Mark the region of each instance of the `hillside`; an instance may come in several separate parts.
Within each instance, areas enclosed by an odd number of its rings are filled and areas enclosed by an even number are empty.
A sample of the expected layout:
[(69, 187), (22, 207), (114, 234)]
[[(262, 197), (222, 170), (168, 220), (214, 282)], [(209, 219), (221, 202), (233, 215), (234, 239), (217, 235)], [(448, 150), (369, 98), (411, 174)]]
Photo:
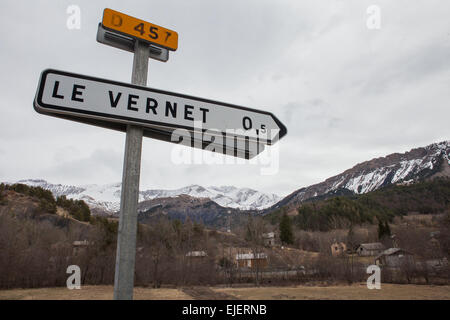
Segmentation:
[[(18, 223), (20, 225), (24, 224), (42, 226), (46, 229), (58, 230), (65, 233), (70, 233), (70, 237), (74, 237), (73, 240), (80, 240), (86, 238), (89, 234), (97, 236), (99, 232), (105, 232), (104, 236), (109, 243), (117, 232), (117, 222), (103, 217), (92, 216), (90, 210), (84, 201), (80, 200), (67, 199), (65, 196), (61, 196), (56, 199), (51, 192), (40, 187), (36, 187), (19, 184), (8, 185), (0, 184), (0, 217), (14, 224)], [(62, 237), (66, 240), (67, 234)]]
[(56, 206), (56, 202), (54, 202), (54, 206), (50, 205), (46, 207), (42, 199), (36, 196), (29, 195), (10, 190), (0, 191), (2, 194), (0, 202), (0, 216), (5, 217), (5, 216), (12, 217), (22, 221), (31, 220), (40, 223), (48, 223), (53, 226), (58, 228), (69, 229), (75, 226), (84, 230), (90, 226), (69, 216), (66, 210)]
[[(308, 212), (308, 219), (302, 222), (297, 221), (300, 226), (317, 230), (329, 230), (330, 224), (339, 225), (352, 221), (356, 223), (371, 222), (376, 218), (389, 221), (394, 215), (399, 215), (412, 211), (421, 212), (442, 211), (445, 205), (421, 188), (422, 182), (438, 177), (443, 178), (450, 177), (450, 140), (420, 148), (402, 154), (396, 153), (361, 163), (348, 170), (321, 183), (299, 189), (267, 209), (259, 211), (280, 199), (276, 195), (262, 193), (248, 188), (224, 187), (205, 187), (194, 185), (174, 190), (140, 190), (139, 222), (150, 223), (160, 217), (166, 217), (183, 221), (187, 219), (204, 224), (209, 227), (222, 228), (238, 225), (249, 215), (269, 214), (268, 220), (276, 220), (277, 212), (286, 210), (292, 214), (297, 214), (300, 207), (302, 212)], [(65, 196), (76, 200), (82, 200), (89, 205), (91, 212), (97, 216), (107, 215), (112, 216), (117, 214), (120, 207), (120, 198), (121, 184), (73, 186), (49, 183), (44, 180), (22, 180), (25, 185), (46, 189), (55, 197)], [(405, 194), (401, 195), (402, 187), (390, 188), (398, 184), (405, 185), (417, 185), (405, 190), (416, 190), (405, 198)], [(350, 214), (355, 217), (354, 221), (345, 216)], [(337, 200), (323, 201), (331, 198), (338, 198)], [(386, 190), (379, 193), (373, 193), (377, 190)], [(369, 193), (368, 197), (357, 197)], [(347, 207), (342, 212), (340, 206)]]

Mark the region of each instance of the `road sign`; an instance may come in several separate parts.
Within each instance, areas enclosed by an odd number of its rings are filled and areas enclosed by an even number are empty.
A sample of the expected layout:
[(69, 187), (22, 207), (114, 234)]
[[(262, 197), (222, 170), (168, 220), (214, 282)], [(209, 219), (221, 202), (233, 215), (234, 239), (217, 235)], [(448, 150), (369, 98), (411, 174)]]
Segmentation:
[(102, 25), (105, 29), (110, 30), (142, 40), (168, 49), (173, 51), (177, 50), (178, 44), (178, 33), (174, 31), (133, 17), (111, 9), (105, 8), (103, 14)]
[(140, 20), (110, 9), (105, 9), (102, 22), (99, 26), (96, 41), (121, 49), (133, 52), (132, 84), (118, 82), (49, 69), (42, 72), (34, 104), (35, 110), (43, 114), (117, 130), (126, 131), (126, 135), (116, 258), (114, 286), (114, 299), (133, 299), (135, 259), (136, 254), (137, 210), (141, 159), (142, 137), (145, 136), (177, 143), (189, 136), (189, 146), (200, 148), (246, 158), (254, 157), (264, 149), (265, 144), (271, 145), (284, 136), (287, 131), (284, 125), (271, 113), (182, 94), (147, 88), (148, 59), (153, 58), (164, 62), (168, 60), (168, 50), (176, 51), (178, 44), (178, 34), (174, 31)]
[(118, 127), (113, 123), (138, 125), (151, 129), (158, 130), (163, 133), (170, 134), (176, 129), (184, 129), (191, 133), (200, 132), (205, 132), (208, 137), (222, 137), (227, 136), (249, 141), (254, 143), (271, 145), (286, 134), (286, 128), (272, 113), (191, 96), (140, 86), (49, 69), (42, 72), (34, 105), (36, 110), (42, 113), (75, 116), (81, 119), (92, 119), (89, 123), (96, 124), (94, 120), (100, 120), (99, 125), (105, 126), (105, 121), (112, 123), (111, 128)]

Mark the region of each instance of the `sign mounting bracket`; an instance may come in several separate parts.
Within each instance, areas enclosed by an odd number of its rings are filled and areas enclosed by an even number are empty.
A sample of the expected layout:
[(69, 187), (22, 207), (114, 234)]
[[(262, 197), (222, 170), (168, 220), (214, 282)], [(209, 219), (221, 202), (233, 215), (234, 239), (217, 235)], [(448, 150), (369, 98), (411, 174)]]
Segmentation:
[[(131, 52), (134, 52), (135, 44), (137, 40), (131, 37), (105, 29), (102, 25), (100, 22), (98, 26), (97, 37), (97, 42), (104, 44), (120, 49)], [(155, 46), (151, 44), (148, 44), (149, 50), (149, 57), (162, 62), (167, 62), (169, 58), (169, 50), (165, 48)]]

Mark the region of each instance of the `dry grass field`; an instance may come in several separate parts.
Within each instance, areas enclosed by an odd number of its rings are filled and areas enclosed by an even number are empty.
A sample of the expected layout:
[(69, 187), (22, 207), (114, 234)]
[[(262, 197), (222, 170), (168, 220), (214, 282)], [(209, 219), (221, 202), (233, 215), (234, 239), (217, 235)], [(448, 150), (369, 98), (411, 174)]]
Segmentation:
[[(381, 290), (369, 290), (364, 283), (348, 286), (344, 285), (336, 286), (307, 286), (285, 287), (214, 288), (200, 287), (177, 289), (167, 289), (135, 288), (134, 299), (139, 300), (183, 300), (198, 299), (202, 300), (219, 299), (278, 300), (311, 300), (322, 299), (327, 300), (332, 299), (355, 300), (411, 300), (415, 299), (434, 300), (450, 300), (450, 286), (405, 285), (391, 284), (382, 284)], [(70, 290), (63, 288), (17, 289), (0, 291), (0, 300), (109, 300), (113, 298), (113, 286), (85, 286), (80, 290)]]
[[(113, 286), (82, 286), (80, 290), (70, 290), (64, 287), (52, 288), (25, 289), (0, 290), (0, 300), (113, 300)], [(134, 299), (139, 300), (186, 300), (193, 299), (178, 289), (160, 289), (134, 288)]]
[(412, 300), (416, 299), (425, 300), (450, 300), (450, 286), (409, 285), (389, 284), (382, 284), (380, 290), (369, 290), (365, 283), (348, 286), (344, 285), (336, 286), (328, 286), (324, 287), (316, 286), (280, 287), (256, 288), (229, 288), (213, 289), (216, 291), (232, 295), (239, 299), (260, 300), (336, 300)]

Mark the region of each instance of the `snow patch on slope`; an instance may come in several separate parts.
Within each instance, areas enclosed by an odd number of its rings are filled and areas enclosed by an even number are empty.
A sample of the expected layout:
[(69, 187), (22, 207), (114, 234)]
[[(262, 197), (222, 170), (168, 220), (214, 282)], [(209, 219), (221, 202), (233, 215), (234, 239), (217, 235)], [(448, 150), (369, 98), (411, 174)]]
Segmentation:
[[(369, 172), (363, 172), (359, 175), (351, 177), (343, 175), (338, 182), (334, 183), (328, 191), (332, 191), (343, 187), (352, 191), (357, 194), (366, 193), (377, 189), (386, 183), (387, 176), (392, 175), (392, 177), (389, 182), (393, 184), (400, 182), (411, 174), (417, 174), (423, 170), (428, 169), (432, 170), (434, 168), (434, 164), (441, 155), (450, 163), (447, 150), (449, 150), (450, 141), (447, 141), (430, 145), (424, 148), (434, 152), (424, 157), (407, 160), (403, 160), (397, 163), (377, 168)], [(343, 186), (342, 184), (346, 179), (347, 181)]]

